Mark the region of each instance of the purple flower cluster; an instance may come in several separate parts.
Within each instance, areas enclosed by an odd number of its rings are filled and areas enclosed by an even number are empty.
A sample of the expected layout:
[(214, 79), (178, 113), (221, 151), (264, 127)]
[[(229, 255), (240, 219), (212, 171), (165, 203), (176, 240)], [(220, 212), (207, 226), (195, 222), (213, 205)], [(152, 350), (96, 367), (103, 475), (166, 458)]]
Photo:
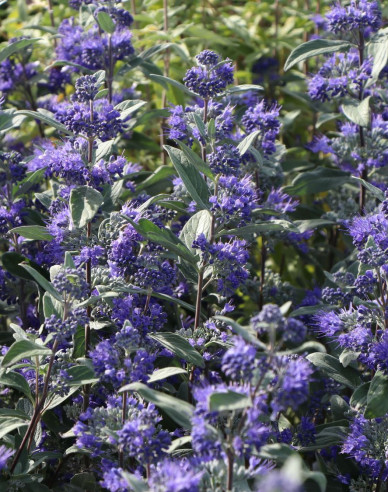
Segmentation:
[(228, 85), (233, 84), (233, 76), (234, 68), (228, 59), (221, 63), (220, 58), (216, 53), (209, 50), (205, 50), (196, 56), (198, 66), (192, 68), (187, 71), (184, 80), (186, 87), (194, 92), (204, 99), (210, 99), (223, 93)]
[(381, 10), (377, 1), (359, 0), (351, 0), (349, 5), (345, 7), (339, 3), (335, 4), (331, 10), (326, 14), (328, 29), (331, 31), (336, 33), (341, 32), (347, 32), (357, 30), (363, 31), (369, 28), (373, 32), (378, 30), (382, 22)]

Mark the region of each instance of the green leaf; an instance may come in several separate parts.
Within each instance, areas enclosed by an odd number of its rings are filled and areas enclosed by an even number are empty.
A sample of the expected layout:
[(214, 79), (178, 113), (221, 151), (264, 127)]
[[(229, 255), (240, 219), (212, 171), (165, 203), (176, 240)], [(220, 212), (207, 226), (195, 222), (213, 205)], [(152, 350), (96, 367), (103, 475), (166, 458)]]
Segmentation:
[(334, 120), (335, 120), (341, 115), (338, 113), (323, 113), (321, 114), (320, 114), (317, 120), (316, 127), (318, 129), (323, 125), (328, 122)]
[(318, 55), (349, 50), (354, 45), (348, 41), (324, 39), (316, 39), (304, 43), (300, 45), (292, 51), (285, 63), (284, 70), (287, 71), (295, 65), (312, 57)]
[(190, 162), (182, 151), (173, 147), (167, 145), (164, 146), (170, 157), (174, 166), (186, 187), (188, 192), (195, 202), (196, 202), (200, 209), (209, 209), (209, 189), (207, 184), (194, 165)]
[(147, 219), (140, 219), (138, 223), (136, 223), (132, 220), (128, 218), (129, 221), (137, 232), (149, 240), (157, 243), (163, 246), (170, 251), (185, 259), (191, 264), (196, 265), (196, 258), (183, 243), (170, 229), (161, 229), (155, 224)]
[(61, 302), (63, 302), (63, 300), (59, 292), (55, 289), (51, 283), (36, 270), (27, 264), (21, 263), (20, 266), (26, 270), (33, 278), (37, 284), (50, 294), (57, 300)]
[(380, 201), (384, 201), (385, 197), (384, 192), (380, 189), (368, 182), (363, 179), (358, 177), (352, 176), (351, 179), (360, 183), (377, 199)]
[(325, 311), (332, 310), (332, 306), (328, 305), (318, 304), (317, 305), (309, 306), (302, 307), (297, 309), (290, 314), (290, 317), (296, 317), (315, 314), (319, 311)]
[(172, 175), (174, 174), (174, 170), (170, 167), (166, 166), (162, 166), (157, 169), (157, 170), (141, 183), (136, 187), (137, 192), (140, 192), (160, 182), (160, 181), (164, 180), (168, 178)]
[(262, 86), (254, 84), (241, 84), (243, 85), (232, 86), (226, 90), (226, 94), (234, 94), (247, 91), (260, 91), (265, 89)]
[(125, 471), (122, 471), (121, 474), (124, 479), (127, 483), (130, 488), (127, 490), (130, 490), (134, 492), (145, 492), (149, 491), (149, 488), (145, 481), (140, 479), (136, 476), (135, 475)]
[(216, 236), (217, 237), (228, 235), (236, 235), (243, 238), (252, 236), (253, 235), (261, 235), (268, 234), (274, 232), (299, 232), (297, 226), (292, 223), (285, 220), (279, 220), (275, 219), (270, 221), (261, 223), (251, 224), (234, 229), (228, 230), (223, 230), (219, 232)]
[(0, 51), (0, 63), (8, 58), (15, 53), (35, 43), (41, 39), (42, 38), (32, 38), (28, 39), (22, 39), (15, 42), (9, 44), (4, 48)]
[(193, 254), (197, 253), (196, 249), (192, 247), (193, 241), (198, 238), (199, 234), (204, 234), (207, 240), (209, 241), (211, 237), (212, 221), (212, 217), (211, 213), (207, 210), (201, 210), (192, 216), (186, 223), (182, 229), (180, 234), (180, 238), (186, 246)]
[(339, 356), (339, 360), (344, 367), (346, 367), (350, 364), (357, 359), (360, 353), (359, 352), (355, 352), (351, 350), (347, 349), (344, 349)]
[(97, 19), (97, 21), (101, 29), (106, 32), (110, 34), (112, 34), (115, 30), (115, 24), (111, 17), (110, 17), (108, 13), (101, 11), (102, 12), (98, 12)]
[(350, 408), (348, 403), (342, 398), (338, 395), (333, 395), (330, 399), (330, 403), (331, 411), (335, 420), (337, 420), (345, 418), (345, 413), (349, 411)]
[(30, 226), (21, 226), (11, 229), (9, 232), (18, 234), (23, 237), (27, 239), (47, 241), (51, 241), (54, 237), (47, 231), (46, 227), (37, 225), (32, 225)]
[(14, 342), (5, 355), (0, 365), (4, 368), (8, 367), (12, 365), (20, 360), (24, 359), (28, 359), (35, 356), (46, 355), (51, 354), (51, 350), (47, 347), (37, 344), (29, 340), (19, 340)]
[(302, 476), (305, 481), (309, 480), (313, 480), (318, 486), (320, 490), (320, 492), (325, 492), (327, 489), (327, 479), (325, 475), (321, 472), (315, 471), (307, 471), (303, 470), (302, 472)]
[(200, 353), (194, 348), (191, 345), (185, 338), (180, 335), (176, 333), (168, 332), (162, 332), (160, 333), (155, 333), (149, 334), (149, 337), (157, 341), (162, 345), (172, 352), (178, 357), (183, 359), (199, 367), (204, 368), (204, 361)]
[(229, 390), (226, 392), (217, 392), (210, 395), (209, 400), (209, 407), (210, 411), (215, 411), (219, 412), (228, 411), (242, 410), (248, 407), (252, 406), (252, 402), (251, 398), (246, 395)]
[(371, 78), (366, 82), (366, 87), (368, 87), (376, 82), (383, 68), (387, 65), (388, 59), (388, 28), (380, 29), (371, 39), (367, 45), (366, 50), (367, 56), (372, 59), (372, 67)]
[(237, 147), (238, 150), (240, 154), (240, 156), (243, 156), (255, 143), (257, 138), (261, 133), (260, 129), (248, 135), (241, 141)]
[(80, 365), (71, 367), (67, 371), (69, 378), (68, 385), (71, 387), (76, 386), (78, 387), (83, 385), (90, 384), (94, 383), (98, 381), (94, 372), (91, 368), (85, 365)]
[(66, 60), (57, 60), (45, 68), (45, 71), (51, 70), (53, 68), (63, 66), (70, 66), (78, 69), (81, 73), (90, 74), (94, 74), (95, 72), (94, 70), (90, 69), (87, 68), (82, 65)]
[(73, 135), (73, 133), (67, 129), (64, 125), (60, 123), (50, 116), (52, 113), (46, 111), (41, 108), (37, 111), (25, 110), (19, 110), (14, 113), (18, 115), (22, 115), (36, 119), (41, 121), (49, 126), (54, 128), (65, 134), (69, 135)]
[(136, 382), (137, 383), (132, 383), (123, 387), (119, 390), (120, 392), (127, 391), (135, 391), (143, 398), (147, 401), (151, 402), (164, 411), (179, 425), (183, 428), (187, 429), (191, 429), (191, 418), (193, 414), (194, 408), (193, 406), (185, 401), (179, 399), (152, 389), (142, 383)]
[(176, 142), (183, 152), (189, 161), (201, 172), (206, 175), (209, 179), (214, 180), (214, 176), (210, 168), (207, 163), (202, 160), (195, 152), (181, 141), (176, 141)]
[(274, 460), (278, 462), (283, 462), (292, 455), (296, 453), (290, 446), (282, 443), (275, 443), (273, 444), (269, 444), (265, 445), (260, 448), (259, 456), (265, 459)]
[(192, 436), (188, 435), (189, 436), (184, 436), (173, 440), (170, 446), (167, 451), (169, 454), (173, 452), (177, 449), (181, 448), (187, 444), (191, 443), (192, 441)]
[(71, 190), (70, 197), (70, 210), (73, 223), (75, 227), (80, 228), (84, 227), (89, 222), (93, 219), (103, 202), (103, 197), (100, 192), (89, 186), (80, 186)]
[(219, 320), (223, 322), (227, 325), (231, 327), (234, 332), (248, 342), (254, 345), (265, 346), (259, 341), (257, 337), (257, 333), (249, 326), (242, 326), (232, 319), (224, 316), (219, 315), (215, 315), (214, 318)]
[(369, 388), (371, 383), (367, 382), (362, 384), (356, 388), (350, 400), (350, 406), (356, 410), (357, 411), (359, 411), (364, 408), (367, 404), (367, 395), (369, 391)]
[(29, 398), (33, 402), (32, 394), (28, 383), (24, 376), (18, 373), (13, 371), (8, 371), (10, 372), (5, 373), (0, 376), (0, 384), (9, 387), (13, 388), (19, 391)]
[(130, 116), (136, 112), (142, 107), (148, 103), (146, 101), (136, 100), (129, 100), (118, 104), (115, 108), (116, 109), (120, 110), (121, 114), (120, 115), (120, 120), (125, 120)]
[(111, 155), (115, 143), (115, 139), (111, 139), (111, 140), (100, 142), (98, 144), (95, 155), (95, 161), (97, 162), (102, 159), (104, 159), (109, 156)]
[(70, 484), (76, 487), (81, 491), (96, 492), (100, 488), (96, 481), (96, 477), (94, 473), (86, 472), (77, 473), (70, 479)]
[(28, 173), (24, 179), (19, 183), (15, 184), (13, 189), (13, 193), (15, 197), (21, 196), (31, 190), (36, 184), (40, 184), (44, 178), (44, 175), (46, 170), (44, 167), (33, 172)]
[(307, 358), (311, 363), (320, 369), (337, 382), (353, 389), (357, 387), (360, 382), (360, 378), (358, 372), (354, 369), (350, 367), (344, 368), (338, 359), (328, 354), (319, 352), (308, 355)]
[(167, 367), (161, 369), (155, 370), (149, 378), (147, 382), (148, 384), (163, 380), (168, 378), (172, 376), (185, 374), (186, 376), (187, 374), (187, 370), (179, 367)]
[(182, 92), (191, 96), (197, 97), (197, 94), (196, 94), (190, 90), (184, 85), (175, 80), (165, 76), (156, 74), (149, 74), (148, 77), (152, 80), (160, 84), (166, 89), (168, 85), (172, 85), (174, 87), (178, 89)]
[(5, 252), (1, 258), (3, 267), (10, 273), (15, 276), (28, 280), (35, 280), (19, 263), (25, 262), (34, 267), (34, 269), (39, 271), (43, 274), (48, 274), (41, 267), (27, 258), (20, 254), (15, 252)]
[(48, 395), (45, 406), (44, 411), (45, 412), (54, 408), (62, 404), (68, 398), (73, 394), (78, 391), (79, 386), (74, 386), (69, 389), (69, 391), (65, 394), (66, 395), (53, 393)]
[(367, 404), (365, 412), (365, 417), (369, 419), (381, 417), (385, 416), (388, 412), (388, 377), (381, 371), (377, 371), (374, 376), (371, 382), (367, 395)]
[(371, 111), (369, 103), (371, 96), (369, 96), (360, 102), (361, 103), (351, 100), (347, 101), (346, 103), (342, 104), (342, 110), (345, 116), (352, 122), (362, 127), (366, 127), (370, 124), (371, 116)]
[(294, 221), (294, 223), (298, 228), (301, 233), (302, 233), (308, 230), (319, 228), (323, 227), (336, 225), (336, 222), (326, 219), (308, 219), (306, 220), (298, 220)]
[(15, 417), (1, 418), (0, 416), (0, 439), (1, 439), (8, 434), (14, 430), (24, 426), (28, 426), (28, 421)]
[(349, 173), (333, 168), (320, 167), (314, 170), (301, 173), (294, 179), (291, 185), (283, 188), (286, 193), (293, 195), (300, 195), (313, 194), (335, 189), (350, 181), (350, 177)]
[[(55, 315), (59, 318), (61, 319), (62, 315), (61, 317), (60, 308), (63, 306), (57, 302), (59, 301), (54, 300), (49, 293), (47, 292), (46, 291), (43, 297), (43, 310), (45, 318), (49, 318), (51, 315)], [(59, 304), (59, 306), (56, 306), (56, 304)]]

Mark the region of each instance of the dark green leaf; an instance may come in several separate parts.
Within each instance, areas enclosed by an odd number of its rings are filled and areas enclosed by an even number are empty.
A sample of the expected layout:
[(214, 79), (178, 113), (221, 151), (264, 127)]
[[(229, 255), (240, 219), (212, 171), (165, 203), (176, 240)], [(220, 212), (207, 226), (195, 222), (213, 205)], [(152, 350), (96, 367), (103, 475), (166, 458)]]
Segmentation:
[(204, 362), (202, 357), (200, 353), (194, 348), (191, 345), (185, 338), (180, 335), (176, 333), (168, 332), (163, 332), (159, 333), (153, 333), (148, 336), (157, 341), (162, 345), (172, 352), (178, 357), (183, 359), (199, 367), (204, 368)]
[(368, 57), (372, 59), (372, 67), (371, 78), (367, 81), (366, 86), (367, 87), (376, 82), (383, 68), (387, 65), (388, 59), (388, 29), (384, 28), (379, 30), (371, 39), (367, 45), (366, 49)]
[(165, 248), (183, 258), (193, 265), (196, 265), (196, 258), (183, 243), (170, 229), (161, 229), (154, 223), (146, 219), (140, 219), (138, 223), (135, 222), (128, 218), (128, 219), (137, 232), (149, 240), (157, 243), (165, 247)]
[(354, 45), (348, 41), (325, 39), (314, 39), (300, 45), (292, 51), (285, 63), (284, 70), (288, 70), (298, 63), (306, 60), (311, 57), (323, 54), (345, 51), (349, 50)]
[(283, 462), (292, 455), (296, 453), (290, 446), (282, 443), (276, 443), (274, 444), (269, 444), (265, 445), (260, 448), (259, 456), (265, 459), (274, 460), (278, 462)]
[(371, 419), (385, 416), (388, 412), (388, 377), (381, 371), (377, 371), (374, 376), (371, 382), (370, 387), (367, 394), (367, 404), (365, 412), (365, 417)]
[(368, 182), (363, 179), (358, 177), (352, 176), (351, 179), (356, 181), (362, 184), (374, 197), (380, 201), (383, 201), (385, 198), (384, 192), (380, 189)]
[(227, 94), (234, 94), (247, 91), (260, 91), (265, 89), (261, 86), (253, 84), (243, 84), (241, 85), (233, 86), (229, 87), (226, 91)]
[(163, 380), (168, 378), (172, 376), (185, 374), (186, 376), (187, 374), (187, 370), (179, 367), (165, 367), (167, 368), (158, 369), (153, 372), (149, 378), (147, 382), (148, 384)]
[(18, 373), (13, 371), (8, 371), (10, 372), (5, 373), (0, 376), (0, 384), (9, 387), (13, 388), (19, 391), (29, 398), (32, 402), (33, 400), (30, 388), (28, 383), (24, 376)]
[(26, 264), (23, 263), (19, 265), (26, 270), (33, 278), (37, 284), (50, 294), (56, 299), (61, 302), (63, 302), (63, 300), (59, 292), (55, 289), (51, 283), (36, 270), (30, 266)]
[(137, 192), (140, 192), (152, 186), (169, 177), (174, 174), (174, 170), (170, 167), (166, 166), (162, 166), (157, 169), (157, 170), (141, 183), (136, 188)]
[(211, 213), (207, 210), (201, 210), (192, 216), (186, 223), (182, 229), (180, 234), (180, 238), (189, 250), (194, 254), (197, 252), (192, 246), (194, 240), (197, 239), (200, 234), (204, 234), (207, 240), (209, 241), (211, 237), (212, 221), (212, 217)]
[(70, 210), (73, 223), (77, 228), (82, 228), (93, 219), (99, 208), (103, 202), (103, 197), (100, 192), (89, 186), (81, 186), (72, 189), (70, 195)]
[(214, 181), (214, 176), (208, 164), (203, 161), (195, 152), (181, 141), (176, 141), (179, 146), (187, 158), (196, 168), (210, 179)]
[(97, 15), (97, 21), (101, 29), (106, 32), (110, 34), (112, 34), (115, 30), (115, 24), (111, 17), (110, 18), (109, 14), (103, 11), (99, 11)]
[(191, 418), (194, 410), (193, 406), (185, 401), (179, 399), (152, 389), (142, 383), (136, 382), (125, 386), (120, 389), (120, 392), (127, 391), (135, 391), (144, 399), (153, 403), (168, 414), (177, 424), (186, 429), (191, 429)]
[(9, 232), (18, 234), (23, 237), (27, 239), (47, 241), (51, 241), (54, 237), (47, 231), (46, 227), (37, 225), (32, 225), (30, 226), (22, 226), (11, 229)]
[(293, 181), (291, 186), (284, 187), (285, 192), (292, 195), (300, 195), (313, 194), (335, 189), (350, 181), (350, 177), (349, 173), (337, 169), (331, 168), (320, 167), (312, 171), (307, 171), (298, 175)]
[(323, 227), (336, 225), (336, 222), (332, 221), (333, 220), (321, 219), (308, 219), (306, 220), (298, 220), (294, 221), (294, 223), (298, 228), (301, 233), (302, 233), (308, 230), (319, 228)]
[(35, 356), (46, 355), (51, 354), (51, 350), (47, 347), (37, 344), (28, 340), (18, 340), (11, 346), (3, 358), (1, 365), (4, 368), (8, 367), (12, 365), (20, 360), (24, 359), (28, 359)]
[(28, 39), (22, 39), (15, 42), (9, 44), (3, 48), (0, 52), (0, 63), (8, 58), (15, 53), (35, 43), (41, 39), (42, 38), (32, 38)]
[(243, 156), (255, 143), (258, 136), (262, 133), (260, 129), (248, 135), (241, 141), (237, 147), (241, 156)]
[(369, 125), (371, 117), (371, 110), (369, 105), (370, 97), (372, 96), (367, 96), (363, 101), (359, 102), (352, 100), (347, 101), (347, 102), (342, 104), (342, 110), (345, 116), (352, 122), (362, 127), (366, 127)]
[(168, 153), (172, 161), (174, 166), (186, 187), (188, 192), (195, 202), (196, 202), (200, 209), (209, 209), (209, 189), (207, 184), (194, 165), (190, 162), (182, 151), (173, 147), (165, 145), (164, 147)]
[(197, 95), (182, 84), (175, 80), (165, 76), (156, 74), (149, 74), (148, 77), (152, 80), (160, 84), (164, 87), (167, 88), (168, 85), (172, 85), (174, 87), (178, 89), (182, 92), (189, 95), (196, 97)]
[(308, 355), (307, 358), (311, 363), (320, 369), (333, 379), (338, 382), (353, 389), (357, 387), (360, 383), (360, 378), (358, 372), (354, 369), (350, 367), (344, 368), (338, 359), (328, 354), (319, 352)]
[(227, 235), (236, 235), (240, 237), (249, 237), (253, 235), (261, 235), (268, 234), (274, 232), (299, 232), (297, 226), (292, 223), (285, 220), (279, 220), (275, 219), (267, 222), (252, 224), (238, 228), (229, 230), (224, 230), (218, 233), (215, 237), (219, 237)]
[(79, 365), (68, 368), (67, 372), (69, 376), (69, 380), (68, 385), (71, 387), (76, 386), (78, 387), (82, 385), (90, 384), (94, 383), (98, 381), (94, 372), (91, 368), (85, 365)]
[(356, 388), (350, 400), (350, 406), (356, 410), (357, 411), (359, 411), (364, 408), (367, 404), (367, 395), (369, 391), (369, 388), (371, 383), (367, 382), (362, 384)]
[(242, 410), (252, 405), (252, 401), (250, 397), (244, 394), (238, 393), (230, 390), (225, 392), (214, 393), (210, 395), (209, 400), (209, 407), (210, 411), (218, 411), (216, 412), (229, 411)]
[(16, 111), (15, 114), (27, 116), (41, 121), (49, 126), (54, 128), (65, 134), (69, 135), (73, 135), (73, 133), (67, 129), (64, 125), (60, 123), (50, 116), (48, 111), (44, 113), (41, 107), (39, 111), (23, 110)]

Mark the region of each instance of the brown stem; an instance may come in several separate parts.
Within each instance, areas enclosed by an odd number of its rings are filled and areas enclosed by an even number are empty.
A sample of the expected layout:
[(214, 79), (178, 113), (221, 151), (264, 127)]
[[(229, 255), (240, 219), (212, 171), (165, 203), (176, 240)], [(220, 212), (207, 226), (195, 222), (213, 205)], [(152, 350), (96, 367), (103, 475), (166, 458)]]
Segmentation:
[(114, 68), (113, 64), (112, 47), (112, 38), (111, 34), (108, 34), (108, 68), (107, 72), (108, 76), (107, 80), (108, 94), (108, 100), (110, 104), (112, 103), (113, 93), (113, 76)]
[[(206, 125), (208, 116), (208, 99), (204, 99), (204, 103), (203, 120), (205, 125)], [(201, 156), (203, 161), (206, 162), (207, 157), (206, 148), (206, 141), (204, 145), (201, 144)]]
[(267, 253), (265, 245), (264, 239), (262, 236), (261, 257), (261, 272), (260, 281), (261, 279), (259, 290), (259, 298), (258, 305), (259, 311), (261, 311), (263, 307), (264, 299), (264, 294), (263, 289), (264, 291), (265, 275), (265, 265)]
[[(359, 66), (361, 67), (363, 63), (364, 59), (364, 55), (365, 43), (364, 34), (361, 29), (359, 32), (359, 43), (358, 47), (359, 55)], [(366, 188), (360, 182), (359, 201), (359, 210), (360, 214), (364, 213), (365, 202), (366, 198)], [(364, 129), (360, 124), (359, 129), (360, 147), (365, 149), (365, 140)], [(362, 101), (364, 92), (364, 88), (362, 82), (361, 84), (359, 94), (359, 101)], [(362, 172), (362, 177), (366, 182), (368, 179), (368, 172), (366, 167)]]
[[(25, 89), (27, 98), (30, 102), (31, 108), (33, 111), (37, 112), (37, 106), (35, 102), (35, 100), (30, 87), (27, 75), (25, 68), (24, 63), (21, 63), (23, 73), (25, 81)], [(42, 139), (45, 137), (44, 131), (41, 123), (39, 120), (35, 120), (38, 127), (39, 133)]]
[(151, 292), (149, 292), (148, 291), (147, 296), (144, 308), (143, 310), (143, 314), (145, 314), (147, 311), (149, 307), (151, 296)]
[[(167, 155), (164, 149), (165, 141), (165, 137), (163, 125), (163, 121), (162, 119), (160, 139), (161, 153), (161, 157), (163, 165), (167, 165)], [(166, 35), (168, 34), (168, 0), (163, 0), (163, 8), (164, 26), (163, 30)], [(168, 48), (165, 52), (164, 61), (164, 76), (167, 77), (169, 76), (170, 60), (170, 51)], [(167, 106), (167, 91), (163, 88), (161, 106), (163, 110)]]
[[(127, 413), (127, 392), (125, 392), (123, 393), (122, 402), (122, 425), (124, 425), (126, 419)], [(123, 468), (124, 464), (124, 451), (121, 449), (119, 452), (119, 463), (121, 468)]]
[(228, 451), (227, 456), (227, 491), (232, 491), (233, 489), (233, 471), (234, 459), (234, 455), (232, 451)]
[[(304, 62), (303, 67), (304, 74), (307, 75), (309, 70), (308, 62), (307, 58)], [(309, 39), (309, 32), (306, 30), (305, 29), (303, 36), (304, 42), (307, 42)], [(304, 5), (305, 10), (309, 11), (310, 9), (309, 0), (305, 0)]]
[(198, 327), (200, 322), (201, 312), (201, 302), (202, 298), (203, 282), (204, 271), (202, 267), (198, 275), (197, 291), (196, 306), (195, 316), (194, 329), (195, 331)]
[[(48, 0), (49, 9), (49, 13), (51, 25), (54, 29), (55, 27), (55, 22), (54, 17), (52, 0)], [(53, 38), (54, 44), (54, 46), (57, 47), (57, 41), (55, 37)]]
[(55, 357), (58, 346), (58, 342), (59, 341), (55, 340), (52, 350), (47, 372), (45, 378), (44, 386), (41, 398), (39, 402), (36, 406), (32, 417), (29, 425), (21, 443), (15, 455), (12, 463), (10, 469), (10, 473), (13, 473), (22, 453), (25, 446), (28, 440), (35, 429), (38, 422), (47, 397), (50, 378)]

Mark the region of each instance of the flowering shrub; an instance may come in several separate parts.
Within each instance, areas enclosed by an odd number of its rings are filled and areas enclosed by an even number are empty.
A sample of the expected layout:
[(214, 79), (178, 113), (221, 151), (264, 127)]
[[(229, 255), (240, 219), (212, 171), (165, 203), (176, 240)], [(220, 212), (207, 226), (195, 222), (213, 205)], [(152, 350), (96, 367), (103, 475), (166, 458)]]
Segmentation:
[[(333, 4), (310, 16), (298, 12), (298, 2), (292, 0), (294, 32), (286, 22), (291, 7), (280, 2), (221, 7), (222, 36), (208, 27), (220, 25), (209, 2), (199, 17), (198, 1), (183, 8), (179, 2), (144, 2), (144, 7), (97, 0), (76, 0), (53, 6), (50, 0), (48, 7), (26, 5), (15, 28), (14, 5), (7, 6), (6, 39), (0, 49), (0, 299), (1, 320), (0, 394), (0, 489), (9, 491), (218, 492), (384, 491), (388, 482), (388, 185), (387, 68), (388, 34), (380, 3), (362, 0)], [(273, 26), (276, 50), (256, 51), (255, 26)], [(231, 38), (232, 54), (224, 53), (226, 35)], [(39, 38), (27, 35), (37, 29)]]

